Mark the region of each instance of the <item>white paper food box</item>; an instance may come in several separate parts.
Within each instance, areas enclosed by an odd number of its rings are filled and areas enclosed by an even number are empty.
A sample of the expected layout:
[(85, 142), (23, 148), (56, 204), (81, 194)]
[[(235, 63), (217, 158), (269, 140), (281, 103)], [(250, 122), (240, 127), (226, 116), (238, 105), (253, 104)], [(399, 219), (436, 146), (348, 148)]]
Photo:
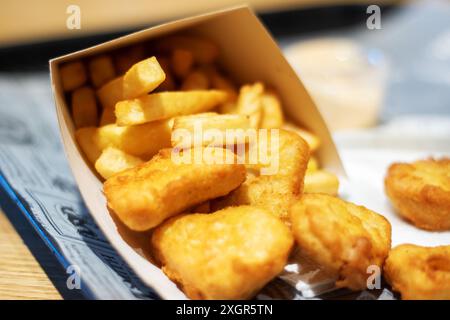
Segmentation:
[(77, 60), (136, 44), (177, 32), (184, 31), (204, 36), (214, 41), (219, 47), (221, 51), (219, 63), (235, 81), (242, 84), (261, 81), (273, 87), (281, 97), (285, 113), (288, 118), (313, 132), (320, 137), (322, 144), (316, 155), (322, 166), (338, 174), (345, 174), (334, 143), (317, 107), (294, 71), (287, 62), (274, 40), (253, 12), (247, 7), (243, 6), (209, 13), (171, 22), (130, 34), (86, 49), (50, 60), (51, 81), (59, 124), (65, 151), (71, 168), (83, 198), (90, 212), (105, 235), (113, 246), (145, 284), (152, 288), (164, 299), (185, 299), (186, 297), (164, 273), (150, 261), (145, 249), (151, 243), (148, 234), (129, 231), (118, 219), (112, 216), (107, 209), (105, 198), (102, 192), (102, 183), (83, 157), (74, 137), (74, 126), (62, 87), (58, 68), (63, 63)]

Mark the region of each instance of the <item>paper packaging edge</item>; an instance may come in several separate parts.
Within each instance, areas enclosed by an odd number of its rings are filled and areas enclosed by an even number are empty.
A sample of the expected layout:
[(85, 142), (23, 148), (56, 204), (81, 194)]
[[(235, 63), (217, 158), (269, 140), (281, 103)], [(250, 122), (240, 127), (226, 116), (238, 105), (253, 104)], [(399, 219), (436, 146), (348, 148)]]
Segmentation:
[[(235, 66), (232, 73), (241, 73), (241, 79), (252, 81), (277, 78), (277, 83), (271, 83), (279, 93), (282, 98), (284, 106), (289, 108), (287, 114), (321, 137), (322, 145), (318, 154), (319, 159), (323, 166), (332, 170), (339, 175), (346, 176), (335, 145), (318, 109), (298, 77), (284, 57), (272, 37), (249, 7), (245, 6), (239, 6), (178, 20), (142, 30), (98, 45), (50, 60), (50, 76), (60, 130), (65, 152), (72, 171), (84, 200), (91, 214), (111, 244), (145, 284), (152, 288), (164, 299), (186, 299), (185, 295), (165, 275), (160, 269), (152, 264), (137, 252), (120, 236), (118, 228), (107, 210), (101, 183), (85, 161), (76, 144), (74, 137), (74, 127), (68, 109), (65, 104), (64, 94), (61, 85), (57, 66), (61, 63), (78, 59), (132, 44), (189, 27), (195, 29), (200, 24), (207, 23), (214, 24), (222, 33), (219, 39), (214, 39), (224, 50), (223, 45), (234, 41), (240, 41), (241, 48), (247, 42), (242, 38), (251, 37), (253, 45), (264, 46), (264, 50), (237, 50), (234, 46), (227, 46), (225, 61), (225, 67), (233, 68), (233, 64), (245, 65), (248, 69), (249, 63), (242, 63), (240, 57), (257, 53), (258, 63), (266, 63), (265, 68), (256, 67), (249, 73), (245, 70), (239, 71), (241, 66)], [(239, 24), (242, 29), (238, 40), (234, 39), (224, 30), (234, 27)], [(213, 38), (211, 32), (214, 28), (204, 28), (196, 31)], [(296, 101), (301, 101), (301, 112), (295, 112)], [(230, 58), (236, 51), (240, 51), (238, 59)], [(261, 68), (265, 71), (261, 78), (256, 78)]]

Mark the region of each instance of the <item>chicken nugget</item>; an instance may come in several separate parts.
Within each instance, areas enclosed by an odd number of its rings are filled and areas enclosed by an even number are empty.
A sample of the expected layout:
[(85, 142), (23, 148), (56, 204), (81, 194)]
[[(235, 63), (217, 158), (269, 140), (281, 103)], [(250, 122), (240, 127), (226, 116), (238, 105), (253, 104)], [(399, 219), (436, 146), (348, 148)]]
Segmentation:
[(292, 230), (297, 244), (301, 252), (322, 266), (327, 273), (336, 276), (336, 287), (348, 287), (353, 290), (362, 290), (366, 288), (368, 275), (368, 266), (376, 265), (381, 269), (391, 247), (391, 225), (384, 217), (362, 206), (358, 206), (335, 197), (323, 194), (305, 194), (292, 206), (290, 215)]
[[(234, 153), (226, 149), (218, 148), (199, 148), (183, 151), (211, 155), (216, 162), (206, 162), (212, 159), (202, 159), (184, 162), (177, 160), (170, 149), (163, 149), (147, 163), (137, 166), (114, 175), (104, 182), (104, 191), (109, 208), (113, 210), (124, 224), (134, 231), (144, 231), (156, 226), (167, 218), (182, 212), (191, 207), (207, 200), (225, 195), (239, 186), (245, 179), (245, 166), (236, 162)], [(224, 157), (231, 158), (233, 162), (224, 161)]]
[(428, 230), (450, 230), (450, 158), (444, 158), (439, 160), (431, 159), (418, 161), (411, 163), (394, 163), (389, 167), (385, 181), (385, 187), (386, 193), (393, 206), (400, 215), (413, 223), (417, 227)]
[[(280, 218), (286, 221), (288, 220), (289, 208), (302, 192), (303, 188), (303, 181), (309, 157), (309, 148), (306, 142), (296, 134), (288, 131), (275, 129), (279, 134), (278, 144), (271, 144), (268, 149), (270, 152), (270, 160), (277, 158), (278, 170), (272, 174), (261, 174), (260, 169), (267, 166), (251, 163), (246, 158), (247, 176), (247, 180), (237, 189), (225, 197), (214, 201), (213, 207), (217, 209), (235, 205), (252, 205), (264, 208)], [(257, 142), (258, 155), (264, 144), (260, 138)]]
[(400, 292), (402, 299), (409, 300), (446, 300), (450, 299), (450, 245), (433, 247), (425, 247), (409, 244), (402, 244), (391, 250), (384, 266), (384, 274), (386, 279), (391, 285), (394, 290)]
[(178, 283), (189, 298), (196, 299), (247, 299), (253, 297), (263, 286), (280, 273), (285, 265), (293, 244), (293, 238), (289, 229), (278, 219), (263, 209), (250, 206), (240, 206), (227, 208), (211, 214), (196, 214), (180, 215), (170, 219), (156, 229), (152, 236), (152, 244), (156, 258), (162, 265), (162, 269), (170, 279)]

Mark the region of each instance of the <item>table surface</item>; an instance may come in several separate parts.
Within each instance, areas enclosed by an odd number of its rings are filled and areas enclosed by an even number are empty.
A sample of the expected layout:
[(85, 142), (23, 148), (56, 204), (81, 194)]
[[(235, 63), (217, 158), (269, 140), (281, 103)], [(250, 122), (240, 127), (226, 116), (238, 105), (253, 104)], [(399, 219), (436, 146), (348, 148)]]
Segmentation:
[(58, 300), (63, 299), (76, 300), (85, 299), (80, 290), (69, 290), (66, 284), (67, 275), (64, 269), (24, 216), (16, 210), (11, 210), (9, 201), (4, 200), (0, 209), (0, 300), (18, 299), (35, 300)]
[(61, 295), (44, 270), (45, 265), (41, 266), (5, 214), (0, 209), (0, 255), (2, 258), (0, 260), (0, 299), (62, 299)]

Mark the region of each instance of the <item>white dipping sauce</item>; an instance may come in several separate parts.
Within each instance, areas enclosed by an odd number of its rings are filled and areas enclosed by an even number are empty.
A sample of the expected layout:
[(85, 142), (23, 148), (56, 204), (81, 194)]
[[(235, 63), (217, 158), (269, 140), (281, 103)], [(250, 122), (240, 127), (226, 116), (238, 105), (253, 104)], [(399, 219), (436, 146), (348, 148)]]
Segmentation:
[(322, 38), (301, 42), (291, 46), (285, 50), (286, 57), (298, 74), (316, 103), (329, 127), (332, 131), (351, 128), (369, 127), (377, 123), (378, 117), (383, 99), (387, 67), (382, 55), (378, 50), (366, 51), (352, 40), (337, 38)]

